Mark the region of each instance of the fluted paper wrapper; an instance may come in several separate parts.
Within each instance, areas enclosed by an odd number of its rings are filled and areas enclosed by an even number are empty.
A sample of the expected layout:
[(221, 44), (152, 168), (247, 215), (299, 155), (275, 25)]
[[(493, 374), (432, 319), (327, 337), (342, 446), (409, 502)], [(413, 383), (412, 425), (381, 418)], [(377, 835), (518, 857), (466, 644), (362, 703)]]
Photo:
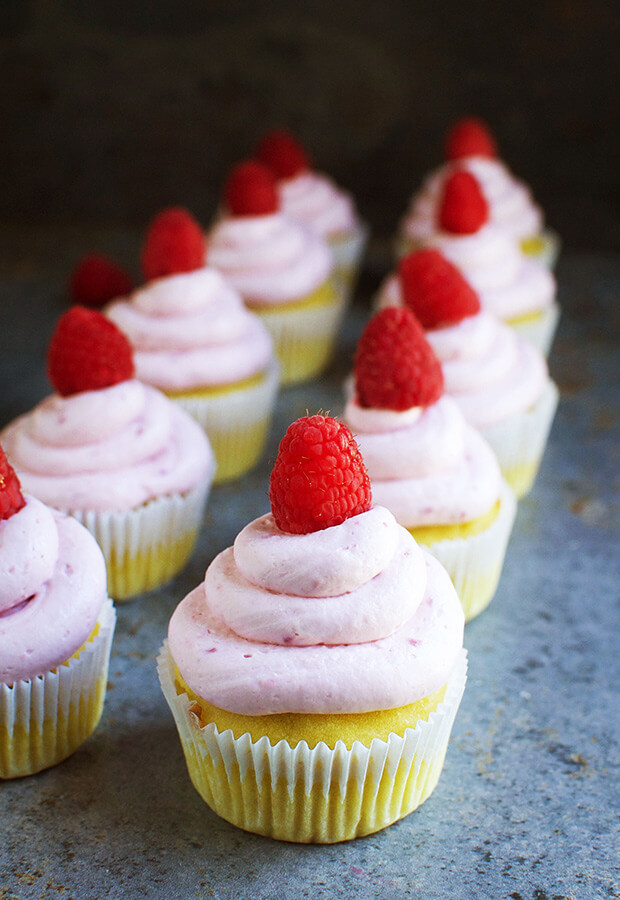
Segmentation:
[(539, 399), (532, 408), (505, 421), (480, 431), (496, 454), (504, 477), (510, 485), (518, 500), (530, 491), (536, 477), (545, 449), (559, 399), (559, 393), (555, 384), (549, 381)]
[(98, 618), (98, 631), (85, 645), (77, 657), (72, 657), (65, 663), (42, 675), (8, 684), (0, 684), (0, 778), (9, 779), (33, 774), (60, 762), (72, 754), (94, 730), (101, 716), (106, 688), (109, 658), (116, 619), (114, 605), (107, 599)]
[(199, 392), (178, 396), (170, 395), (170, 399), (185, 410), (201, 425), (208, 437), (215, 456), (217, 465), (214, 483), (219, 483), (239, 477), (249, 471), (259, 460), (266, 442), (279, 384), (279, 367), (275, 361), (261, 381), (248, 387), (234, 388), (220, 394), (212, 394)]
[(525, 255), (540, 262), (552, 271), (555, 267), (561, 250), (561, 240), (556, 231), (546, 228), (534, 238), (534, 245), (526, 238), (522, 243), (522, 249)]
[(160, 497), (132, 510), (113, 512), (67, 510), (93, 534), (105, 556), (109, 593), (115, 600), (125, 600), (165, 583), (183, 567), (192, 552), (203, 517), (204, 508), (210, 486), (210, 477), (186, 493)]
[(334, 281), (348, 304), (354, 290), (362, 258), (367, 244), (369, 232), (368, 226), (360, 221), (352, 231), (328, 237), (328, 241), (334, 260)]
[(190, 776), (197, 790), (210, 807), (223, 818), (245, 830), (282, 840), (307, 843), (333, 843), (376, 832), (411, 812), (429, 796), (439, 779), (453, 722), (464, 690), (467, 666), (466, 653), (462, 651), (447, 685), (444, 699), (426, 721), (421, 721), (402, 736), (391, 734), (387, 741), (376, 739), (368, 746), (356, 741), (349, 750), (341, 740), (331, 750), (323, 741), (310, 750), (305, 740), (292, 747), (284, 739), (272, 746), (267, 736), (253, 743), (248, 733), (236, 739), (230, 730), (220, 733), (213, 722), (201, 728), (187, 693), (177, 694), (174, 678), (174, 663), (165, 642), (158, 658), (158, 671), (163, 691), (172, 710), (183, 747)]
[(550, 351), (558, 324), (560, 316), (560, 306), (555, 302), (553, 305), (542, 311), (540, 315), (522, 320), (506, 320), (506, 324), (513, 328), (517, 334), (531, 343), (541, 351), (545, 357), (549, 356)]
[(471, 620), (488, 606), (494, 595), (500, 578), (507, 546), (516, 513), (516, 500), (512, 491), (506, 482), (503, 482), (500, 497), (500, 508), (497, 516), (487, 529), (477, 534), (462, 538), (442, 540), (426, 545), (431, 553), (444, 567), (450, 576), (463, 606), (466, 621)]

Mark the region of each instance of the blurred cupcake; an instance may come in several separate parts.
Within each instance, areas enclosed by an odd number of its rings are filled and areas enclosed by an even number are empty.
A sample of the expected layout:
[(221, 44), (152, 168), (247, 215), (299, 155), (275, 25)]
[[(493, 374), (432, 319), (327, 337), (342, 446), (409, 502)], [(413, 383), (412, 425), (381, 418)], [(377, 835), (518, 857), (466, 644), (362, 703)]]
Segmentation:
[(116, 298), (130, 293), (133, 288), (133, 281), (125, 269), (112, 259), (105, 255), (98, 253), (89, 253), (80, 259), (70, 275), (68, 290), (70, 300), (73, 305), (81, 305), (93, 308), (101, 308), (108, 302)]
[[(470, 172), (460, 169), (451, 174), (444, 183), (439, 203), (435, 230), (427, 235), (423, 243), (437, 248), (451, 262), (459, 268), (478, 295), (483, 309), (495, 315), (533, 343), (546, 355), (550, 348), (557, 325), (560, 312), (556, 297), (555, 279), (548, 269), (540, 263), (524, 256), (507, 232), (489, 220), (489, 207), (476, 179)], [(397, 276), (393, 275), (386, 280), (380, 290), (379, 301), (381, 305), (398, 302), (399, 288)]]
[(357, 347), (354, 372), (355, 394), (346, 404), (344, 419), (356, 437), (370, 476), (375, 502), (389, 509), (400, 523), (443, 564), (454, 583), (468, 621), (482, 611), (491, 601), (498, 583), (516, 510), (514, 495), (502, 478), (497, 458), (483, 437), (467, 423), (454, 400), (443, 393), (442, 369), (412, 312), (406, 308), (387, 308), (372, 318), (366, 328)]
[(224, 199), (225, 212), (207, 236), (209, 261), (242, 296), (247, 307), (258, 315), (272, 335), (276, 354), (280, 363), (282, 384), (298, 383), (319, 375), (329, 363), (345, 304), (341, 293), (336, 290), (333, 280), (333, 259), (327, 244), (317, 235), (282, 213), (274, 179), (269, 169), (258, 162), (245, 162), (234, 168), (225, 186)]
[(109, 593), (116, 599), (125, 599), (164, 583), (182, 568), (193, 549), (215, 465), (207, 437), (195, 421), (157, 390), (134, 379), (131, 345), (115, 325), (96, 311), (77, 306), (72, 308), (60, 318), (48, 352), (48, 375), (57, 392), (7, 426), (0, 436), (7, 454), (20, 477), (25, 490), (55, 509), (70, 513), (85, 525), (98, 541), (106, 559)]
[(297, 220), (326, 240), (332, 251), (335, 265), (334, 274), (336, 280), (348, 300), (352, 294), (368, 237), (368, 229), (358, 215), (352, 196), (340, 188), (326, 175), (313, 169), (308, 153), (296, 138), (286, 130), (268, 132), (260, 142), (256, 151), (257, 159), (271, 169), (275, 177), (282, 210), (285, 214)]
[(9, 779), (32, 774), (54, 765), (71, 755), (93, 732), (101, 716), (106, 688), (109, 657), (116, 618), (114, 608), (107, 596), (104, 558), (94, 539), (77, 521), (50, 509), (30, 495), (22, 495), (18, 479), (0, 447), (0, 778)]
[(533, 199), (529, 188), (514, 176), (505, 164), (499, 159), (497, 145), (486, 123), (475, 117), (466, 117), (457, 121), (448, 132), (445, 143), (445, 164), (431, 173), (411, 199), (410, 206), (400, 223), (397, 255), (402, 255), (425, 244), (436, 229), (438, 208), (445, 182), (457, 170), (468, 170), (478, 181), (489, 207), (489, 220), (505, 230), (519, 245), (523, 253), (541, 262), (550, 268), (554, 268), (561, 244), (556, 233), (545, 227), (543, 213)]
[(278, 365), (274, 355), (271, 336), (259, 318), (246, 309), (238, 292), (213, 267), (204, 267), (205, 243), (202, 229), (186, 210), (174, 208), (161, 212), (150, 226), (142, 256), (142, 265), (147, 283), (125, 299), (118, 299), (106, 308), (105, 313), (126, 335), (133, 344), (136, 378), (159, 389), (193, 416), (206, 432), (216, 458), (215, 482), (228, 481), (244, 474), (257, 463), (264, 449), (278, 387)]
[(293, 423), (281, 443), (269, 490), (272, 512), (250, 523), (209, 567), (204, 581), (184, 599), (174, 613), (157, 665), (163, 690), (175, 718), (191, 779), (204, 800), (223, 818), (246, 830), (288, 841), (331, 843), (375, 832), (412, 811), (427, 798), (437, 784), (466, 677), (462, 611), (452, 584), (441, 566), (422, 550), (386, 509), (372, 506), (368, 476), (350, 431), (333, 419), (315, 415)]

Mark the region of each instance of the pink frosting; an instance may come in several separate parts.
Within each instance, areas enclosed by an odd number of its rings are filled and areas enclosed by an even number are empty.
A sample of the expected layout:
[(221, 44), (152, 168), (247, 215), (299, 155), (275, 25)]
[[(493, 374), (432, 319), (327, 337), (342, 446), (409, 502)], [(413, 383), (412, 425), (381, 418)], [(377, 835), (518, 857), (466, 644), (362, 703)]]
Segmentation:
[(400, 226), (402, 235), (417, 243), (426, 243), (436, 230), (439, 204), (445, 181), (455, 170), (465, 168), (475, 176), (489, 205), (490, 220), (508, 233), (512, 238), (517, 240), (537, 235), (543, 229), (543, 216), (541, 210), (534, 202), (530, 191), (524, 183), (516, 179), (503, 162), (497, 159), (475, 156), (443, 165), (429, 175), (418, 192), (414, 196)]
[(305, 171), (291, 178), (280, 181), (278, 187), (282, 209), (284, 213), (326, 238), (337, 234), (349, 232), (357, 227), (358, 219), (351, 195), (337, 187), (335, 183), (324, 174), (312, 171)]
[(455, 325), (427, 332), (427, 338), (442, 365), (446, 393), (453, 397), (467, 420), (476, 428), (483, 429), (503, 421), (532, 407), (544, 391), (549, 381), (546, 363), (540, 351), (494, 317), (482, 312)]
[(205, 268), (197, 271), (157, 279), (134, 293), (129, 299), (116, 301), (107, 307), (106, 314), (129, 338), (134, 348), (134, 358), (137, 378), (164, 390), (181, 390), (236, 382), (267, 369), (273, 361), (272, 340), (263, 323), (245, 307), (240, 296), (214, 268)]
[[(169, 626), (169, 649), (185, 681), (196, 694), (221, 708), (248, 715), (283, 713), (343, 713), (388, 709), (411, 703), (437, 690), (448, 680), (463, 642), (463, 613), (456, 593), (443, 567), (420, 549), (408, 533), (398, 526), (388, 511), (377, 507), (341, 525), (308, 535), (283, 535), (269, 514), (246, 528), (240, 541), (220, 555), (208, 568), (204, 583), (188, 595), (175, 611)], [(294, 564), (300, 563), (300, 591), (293, 589), (294, 579), (283, 563), (290, 548)], [(305, 593), (315, 580), (317, 585), (312, 596)], [(339, 593), (329, 594), (333, 583)]]
[(30, 412), (18, 418), (2, 432), (0, 440), (25, 489), (50, 505), (63, 510), (120, 510), (133, 508), (159, 496), (187, 491), (212, 475), (215, 467), (213, 455), (203, 430), (191, 417), (157, 390), (133, 379), (102, 390), (90, 391), (66, 397), (52, 394)]
[(333, 260), (329, 248), (321, 237), (280, 212), (258, 216), (222, 217), (208, 234), (208, 260), (241, 294), (246, 301), (258, 305), (276, 305), (303, 298), (323, 284), (333, 269)]
[(8, 683), (42, 674), (68, 659), (85, 641), (93, 629), (106, 598), (106, 575), (104, 558), (96, 542), (89, 532), (75, 520), (49, 509), (33, 497), (25, 494), (26, 504), (18, 513), (0, 523), (0, 682)]
[(453, 524), (469, 521), (487, 512), (499, 498), (501, 487), (501, 474), (495, 455), (484, 439), (466, 422), (452, 397), (443, 396), (429, 407), (401, 412), (361, 408), (353, 398), (347, 402), (343, 418), (352, 430), (364, 458), (370, 479), (375, 502), (390, 509), (399, 523), (409, 528), (440, 524)]

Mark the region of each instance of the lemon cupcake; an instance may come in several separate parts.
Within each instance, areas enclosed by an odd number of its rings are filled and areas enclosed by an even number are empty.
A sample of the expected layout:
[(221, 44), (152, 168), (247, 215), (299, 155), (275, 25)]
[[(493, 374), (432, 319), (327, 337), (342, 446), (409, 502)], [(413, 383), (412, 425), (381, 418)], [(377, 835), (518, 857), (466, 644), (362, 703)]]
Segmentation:
[(181, 569), (193, 549), (215, 466), (208, 439), (195, 421), (157, 390), (134, 379), (132, 353), (129, 342), (116, 326), (96, 311), (74, 306), (60, 318), (48, 352), (48, 375), (57, 392), (7, 426), (0, 437), (25, 489), (51, 507), (72, 514), (93, 533), (105, 555), (109, 593), (116, 599), (125, 599), (164, 583)]
[(288, 841), (332, 843), (375, 832), (412, 811), (427, 798), (437, 784), (466, 675), (462, 611), (452, 584), (441, 566), (422, 550), (386, 509), (372, 506), (368, 477), (350, 431), (333, 419), (315, 416), (294, 422), (281, 443), (269, 490), (272, 512), (250, 523), (209, 567), (204, 580), (176, 609), (158, 663), (161, 684), (176, 721), (191, 779), (204, 800), (222, 817), (246, 830)]
[(90, 534), (75, 520), (50, 509), (30, 495), (21, 493), (19, 482), (0, 447), (0, 779), (8, 779), (29, 775), (54, 765), (71, 755), (93, 732), (101, 716), (105, 695), (109, 657), (115, 623), (115, 610), (106, 593), (105, 565), (101, 551)]
[(246, 473), (258, 462), (266, 441), (278, 387), (278, 365), (274, 355), (271, 336), (259, 318), (246, 309), (238, 292), (213, 267), (204, 267), (205, 245), (202, 229), (186, 210), (173, 208), (161, 212), (151, 224), (142, 255), (143, 268), (147, 283), (128, 297), (119, 299), (106, 308), (105, 313), (126, 335), (133, 344), (136, 378), (159, 389), (193, 416), (206, 432), (217, 462), (215, 482), (229, 481)]
[(491, 601), (498, 583), (516, 509), (514, 494), (502, 478), (497, 458), (483, 437), (467, 423), (454, 400), (443, 393), (442, 369), (412, 312), (406, 308), (388, 308), (378, 313), (368, 324), (357, 347), (354, 377), (355, 394), (346, 404), (344, 419), (354, 433), (365, 460), (376, 502), (389, 509), (400, 523), (441, 562), (453, 580), (468, 620), (482, 611)]
[(257, 159), (271, 169), (277, 180), (277, 187), (283, 212), (322, 236), (331, 248), (334, 259), (334, 275), (336, 282), (345, 295), (345, 299), (349, 300), (353, 291), (368, 238), (368, 228), (360, 218), (351, 195), (337, 186), (330, 177), (313, 169), (307, 151), (293, 135), (284, 130), (275, 130), (264, 135), (256, 150)]
[(224, 196), (225, 213), (207, 236), (209, 264), (221, 271), (227, 281), (240, 292), (248, 308), (259, 316), (273, 337), (276, 355), (280, 363), (282, 385), (298, 383), (319, 375), (329, 363), (345, 304), (342, 293), (336, 290), (333, 279), (333, 259), (327, 244), (317, 235), (282, 213), (274, 179), (269, 169), (257, 162), (242, 163), (233, 170), (226, 185)]

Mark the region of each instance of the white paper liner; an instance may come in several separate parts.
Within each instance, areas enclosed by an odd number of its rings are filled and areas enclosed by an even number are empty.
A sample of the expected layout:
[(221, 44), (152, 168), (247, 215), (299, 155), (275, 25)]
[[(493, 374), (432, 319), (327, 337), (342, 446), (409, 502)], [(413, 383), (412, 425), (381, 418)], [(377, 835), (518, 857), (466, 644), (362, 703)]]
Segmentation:
[(11, 685), (0, 683), (0, 778), (12, 778), (32, 774), (60, 762), (76, 750), (94, 730), (102, 713), (111, 646), (116, 620), (116, 614), (112, 600), (106, 599), (98, 618), (99, 631), (96, 636), (87, 642), (80, 654), (43, 675), (17, 681)]
[(83, 524), (95, 537), (105, 557), (108, 577), (108, 592), (115, 600), (124, 600), (160, 585), (174, 576), (182, 567), (191, 553), (203, 516), (204, 508), (211, 484), (211, 472), (209, 477), (184, 494), (162, 496), (131, 510), (110, 512), (100, 511), (65, 510)]
[(510, 486), (503, 480), (500, 495), (500, 506), (498, 514), (488, 528), (477, 534), (463, 538), (447, 539), (424, 545), (444, 567), (450, 576), (463, 606), (467, 622), (486, 608), (494, 596), (501, 574), (506, 549), (516, 514), (516, 500)]
[(438, 780), (454, 720), (466, 683), (467, 657), (464, 649), (448, 682), (444, 699), (426, 721), (420, 720), (414, 729), (406, 729), (404, 736), (391, 734), (387, 741), (375, 739), (367, 746), (355, 740), (349, 750), (343, 741), (337, 741), (333, 750), (321, 741), (311, 750), (303, 740), (293, 748), (284, 739), (273, 745), (266, 736), (253, 743), (249, 733), (235, 739), (231, 730), (220, 733), (213, 722), (201, 728), (187, 693), (178, 695), (175, 686), (174, 664), (165, 641), (158, 658), (158, 671), (163, 692), (174, 716), (193, 783), (205, 801), (223, 818), (246, 830), (288, 841), (326, 843), (341, 841), (377, 831), (411, 812), (430, 795)]
[(342, 233), (329, 237), (328, 241), (334, 260), (334, 279), (345, 300), (349, 301), (353, 292), (361, 261), (367, 244), (369, 233), (368, 226), (363, 222), (359, 222), (350, 232)]
[(525, 255), (540, 262), (552, 271), (555, 267), (561, 250), (561, 240), (557, 232), (549, 228), (546, 228), (537, 236), (542, 243), (540, 250), (533, 253), (530, 251), (524, 250)]
[(511, 327), (522, 337), (527, 340), (539, 349), (545, 357), (548, 357), (558, 324), (560, 316), (560, 308), (558, 303), (554, 303), (533, 319), (526, 319), (522, 321), (514, 320), (504, 320)]
[(531, 489), (541, 462), (559, 399), (559, 393), (555, 384), (550, 379), (543, 392), (533, 407), (502, 422), (482, 430), (481, 433), (491, 446), (497, 456), (503, 475), (514, 491), (517, 499), (521, 499)]

